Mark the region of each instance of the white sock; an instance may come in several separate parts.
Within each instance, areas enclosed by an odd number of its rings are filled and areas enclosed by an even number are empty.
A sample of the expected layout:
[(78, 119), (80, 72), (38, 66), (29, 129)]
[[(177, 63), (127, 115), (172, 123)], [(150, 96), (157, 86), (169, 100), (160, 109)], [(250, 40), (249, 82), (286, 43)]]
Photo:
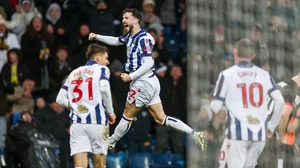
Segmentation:
[(118, 124), (114, 131), (114, 134), (111, 136), (113, 139), (118, 141), (119, 140), (129, 131), (131, 124), (133, 120), (133, 118), (128, 118), (123, 115), (122, 119), (121, 120)]
[(188, 134), (192, 136), (193, 136), (193, 135), (195, 131), (187, 125), (180, 120), (176, 118), (168, 116), (167, 115), (164, 119), (163, 124), (165, 126), (171, 127), (181, 132), (187, 133)]

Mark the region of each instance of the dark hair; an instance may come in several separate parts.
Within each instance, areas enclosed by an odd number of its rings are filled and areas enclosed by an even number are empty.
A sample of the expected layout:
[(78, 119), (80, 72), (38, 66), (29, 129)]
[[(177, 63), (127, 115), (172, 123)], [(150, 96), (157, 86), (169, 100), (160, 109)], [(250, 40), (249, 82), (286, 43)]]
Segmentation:
[(251, 58), (255, 53), (255, 46), (254, 42), (249, 39), (242, 39), (237, 43), (236, 47), (238, 55), (243, 58)]
[(58, 44), (57, 51), (57, 52), (61, 50), (69, 51), (68, 50), (68, 49), (66, 45), (62, 44), (60, 44), (59, 46)]
[[(52, 42), (53, 40), (53, 36), (48, 33), (46, 29), (46, 24), (44, 23), (43, 19), (37, 16), (33, 17), (30, 23), (27, 27), (26, 31), (25, 31), (24, 35), (26, 35), (30, 37), (39, 37), (39, 39), (49, 41), (47, 42)], [(34, 30), (33, 23), (35, 19), (37, 19), (41, 20), (42, 24), (42, 27), (40, 31), (38, 33), (35, 29)]]
[(11, 48), (13, 49), (8, 50), (7, 55), (9, 55), (11, 53), (15, 53), (18, 58), (19, 62), (23, 61), (21, 60), (22, 58), (22, 51), (20, 49), (16, 48)]
[(95, 43), (91, 44), (90, 44), (87, 49), (86, 56), (87, 59), (89, 60), (94, 59), (95, 55), (99, 53), (108, 53), (108, 51), (107, 47), (99, 45)]
[(122, 15), (123, 13), (123, 15), (128, 12), (133, 14), (131, 15), (133, 16), (139, 20), (139, 25), (142, 20), (142, 16), (141, 12), (134, 8), (127, 8), (123, 11)]

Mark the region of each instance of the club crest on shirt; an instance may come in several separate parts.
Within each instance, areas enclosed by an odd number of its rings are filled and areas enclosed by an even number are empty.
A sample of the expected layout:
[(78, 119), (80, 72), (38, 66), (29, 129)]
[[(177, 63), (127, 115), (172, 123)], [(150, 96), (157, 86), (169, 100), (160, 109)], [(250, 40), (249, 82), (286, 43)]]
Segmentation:
[(79, 114), (86, 113), (88, 112), (88, 108), (82, 105), (80, 105), (77, 107), (77, 111)]

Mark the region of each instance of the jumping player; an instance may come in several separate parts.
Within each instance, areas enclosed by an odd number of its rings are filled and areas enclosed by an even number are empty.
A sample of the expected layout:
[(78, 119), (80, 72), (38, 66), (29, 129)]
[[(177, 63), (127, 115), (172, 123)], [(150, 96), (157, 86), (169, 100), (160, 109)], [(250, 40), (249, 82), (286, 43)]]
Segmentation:
[(113, 149), (118, 141), (127, 133), (129, 129), (134, 117), (143, 107), (147, 107), (151, 115), (158, 124), (171, 127), (179, 131), (184, 132), (191, 136), (199, 147), (204, 151), (206, 147), (206, 143), (204, 139), (204, 133), (195, 131), (187, 125), (177, 118), (165, 115), (159, 95), (160, 93), (160, 84), (158, 79), (153, 72), (154, 61), (152, 57), (152, 52), (155, 42), (152, 36), (139, 26), (142, 19), (141, 13), (136, 9), (125, 9), (123, 12), (123, 18), (122, 22), (126, 34), (119, 37), (115, 37), (99, 35), (90, 32), (89, 39), (92, 40), (98, 40), (110, 45), (126, 45), (127, 51), (127, 62), (123, 64), (123, 68), (126, 73), (121, 73), (121, 79), (125, 82), (131, 81), (130, 88), (127, 98), (125, 109), (121, 120), (115, 130), (113, 135), (109, 139), (109, 148)]

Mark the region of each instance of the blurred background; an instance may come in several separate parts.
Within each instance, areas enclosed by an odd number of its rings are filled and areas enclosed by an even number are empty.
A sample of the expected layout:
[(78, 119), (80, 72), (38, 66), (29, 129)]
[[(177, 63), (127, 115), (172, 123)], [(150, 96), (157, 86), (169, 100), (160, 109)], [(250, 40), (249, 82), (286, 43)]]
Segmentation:
[[(300, 23), (300, 1), (290, 0), (188, 0), (41, 0), (1, 0), (0, 5), (0, 139), (1, 167), (71, 168), (73, 160), (69, 155), (69, 126), (68, 111), (55, 102), (56, 96), (64, 80), (71, 71), (86, 63), (85, 53), (87, 46), (92, 43), (88, 38), (88, 34), (92, 32), (104, 35), (119, 36), (123, 34), (121, 21), (124, 8), (138, 8), (143, 14), (142, 27), (152, 35), (156, 42), (153, 53), (156, 68), (155, 72), (161, 83), (161, 98), (166, 114), (177, 117), (197, 130), (206, 131), (209, 150), (203, 153), (186, 135), (155, 124), (146, 109), (142, 110), (134, 119), (133, 125), (127, 134), (118, 144), (116, 150), (108, 154), (107, 168), (161, 167), (218, 168), (219, 152), (224, 136), (226, 115), (213, 115), (209, 108), (213, 89), (219, 72), (234, 64), (232, 52), (235, 43), (242, 38), (249, 38), (255, 42), (257, 55), (253, 62), (271, 73), (276, 82), (292, 77), (300, 71)], [(119, 120), (122, 115), (129, 86), (118, 78), (122, 72), (122, 65), (126, 60), (125, 46), (107, 46), (109, 50), (112, 92), (115, 112)], [(300, 140), (297, 129), (294, 145), (293, 164), (299, 166), (299, 150)], [(116, 125), (112, 125), (112, 132)]]

